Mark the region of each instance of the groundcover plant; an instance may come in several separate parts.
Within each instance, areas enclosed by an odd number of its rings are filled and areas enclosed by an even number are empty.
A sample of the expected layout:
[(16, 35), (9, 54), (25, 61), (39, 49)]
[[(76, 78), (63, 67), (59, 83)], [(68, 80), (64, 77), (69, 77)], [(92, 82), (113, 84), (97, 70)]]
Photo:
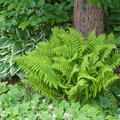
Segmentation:
[(117, 110), (116, 99), (113, 94), (109, 93), (104, 95), (102, 93), (100, 100), (91, 100), (93, 101), (87, 103), (81, 104), (78, 102), (69, 102), (63, 99), (62, 101), (54, 101), (50, 99), (44, 97), (39, 94), (34, 92), (27, 89), (20, 83), (17, 84), (13, 86), (6, 83), (0, 83), (0, 119), (3, 120), (117, 120), (117, 117), (115, 113)]

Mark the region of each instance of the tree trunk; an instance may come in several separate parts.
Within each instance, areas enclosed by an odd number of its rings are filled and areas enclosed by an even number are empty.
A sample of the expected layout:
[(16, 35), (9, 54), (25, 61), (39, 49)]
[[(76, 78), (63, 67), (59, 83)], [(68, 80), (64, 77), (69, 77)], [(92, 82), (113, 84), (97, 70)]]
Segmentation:
[(96, 33), (97, 35), (103, 32), (104, 32), (104, 18), (103, 7), (97, 8), (99, 7), (93, 6), (88, 6), (86, 3), (90, 0), (74, 0), (74, 22), (73, 24), (74, 28), (81, 32), (84, 36), (87, 36), (89, 32), (95, 29), (96, 31)]

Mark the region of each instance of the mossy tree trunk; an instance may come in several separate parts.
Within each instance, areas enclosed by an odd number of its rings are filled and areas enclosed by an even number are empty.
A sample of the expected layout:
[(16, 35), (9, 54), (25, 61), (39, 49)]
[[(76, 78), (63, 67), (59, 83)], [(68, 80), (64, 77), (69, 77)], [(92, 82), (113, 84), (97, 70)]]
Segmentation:
[(95, 29), (96, 31), (96, 33), (97, 35), (103, 32), (104, 32), (104, 18), (103, 7), (101, 6), (102, 7), (92, 6), (88, 6), (87, 3), (89, 0), (74, 0), (74, 22), (73, 24), (74, 28), (81, 32), (84, 36), (88, 36), (86, 35), (91, 31)]

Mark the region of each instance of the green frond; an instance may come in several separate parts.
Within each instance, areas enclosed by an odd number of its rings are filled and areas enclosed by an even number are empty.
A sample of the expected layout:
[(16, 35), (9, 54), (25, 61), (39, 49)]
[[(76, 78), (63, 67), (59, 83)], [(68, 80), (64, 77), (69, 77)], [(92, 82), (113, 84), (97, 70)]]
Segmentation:
[(51, 57), (52, 55), (51, 48), (52, 50), (51, 44), (48, 42), (43, 42), (45, 41), (41, 42), (37, 45), (37, 46), (35, 51), (33, 51), (28, 55), (33, 56), (31, 55), (38, 57), (44, 56), (48, 56)]
[(88, 34), (87, 40), (91, 41), (95, 41), (94, 40), (96, 41), (97, 36), (96, 38), (96, 31), (94, 29), (92, 32)]
[[(113, 72), (112, 68), (110, 66), (106, 65), (103, 66), (99, 69), (97, 79), (100, 79), (105, 78), (106, 73), (109, 72)], [(99, 81), (98, 80), (98, 82), (99, 82)]]
[(112, 33), (106, 36), (106, 43), (114, 43), (115, 38), (113, 33)]
[(79, 72), (79, 69), (77, 64), (75, 64), (72, 69), (68, 77), (69, 77), (68, 82), (66, 83), (71, 83), (71, 81), (75, 74)]
[(80, 100), (80, 96), (83, 95), (83, 90), (84, 92), (87, 87), (88, 86), (85, 80), (83, 79), (82, 78), (79, 82), (78, 81), (74, 87), (73, 85), (69, 91), (65, 91), (66, 94), (68, 95), (69, 99), (76, 100), (74, 101), (79, 101)]
[(108, 86), (112, 85), (110, 84), (112, 83), (116, 80), (119, 79), (118, 75), (116, 75), (111, 72), (107, 72), (105, 75), (105, 76), (104, 80), (105, 78), (104, 82), (102, 81), (103, 90), (104, 89), (108, 88), (106, 87)]
[(115, 52), (116, 46), (113, 44), (112, 39), (114, 39), (112, 34), (107, 36), (103, 34), (102, 34), (97, 37), (95, 31), (89, 34), (90, 35), (86, 38), (85, 38), (78, 32), (71, 28), (67, 31), (66, 31), (62, 28), (53, 28), (52, 30), (52, 34), (49, 41), (39, 43), (34, 51), (25, 56), (15, 58), (15, 60), (20, 67), (26, 74), (26, 80), (28, 85), (37, 91), (45, 95), (46, 96), (53, 98), (60, 98), (64, 96), (66, 96), (70, 99), (74, 100), (87, 99), (91, 97), (95, 97), (98, 93), (109, 88), (110, 85), (117, 79), (118, 79), (118, 75), (114, 74), (114, 68), (120, 64), (120, 56), (119, 54)]
[(52, 29), (52, 34), (50, 38), (51, 45), (53, 48), (58, 46), (63, 45), (64, 41), (64, 39), (62, 39), (62, 36), (66, 35), (67, 33), (66, 34), (63, 28), (58, 28), (56, 27)]
[(96, 78), (93, 78), (95, 77), (88, 75), (90, 74), (84, 73), (80, 73), (78, 77), (78, 81), (80, 81), (82, 79), (86, 80), (86, 82), (92, 82), (94, 84), (96, 81), (97, 83)]
[(108, 57), (106, 60), (106, 65), (107, 63), (110, 67), (111, 65), (111, 68), (114, 70), (120, 63), (120, 54), (114, 53), (113, 55)]
[(70, 73), (72, 69), (72, 65), (71, 65), (70, 61), (62, 57), (61, 58), (57, 59), (59, 58), (52, 58), (56, 61), (55, 62), (52, 66), (52, 68), (61, 72), (62, 74), (60, 75), (65, 76), (68, 78)]
[(36, 91), (43, 94), (48, 97), (50, 98), (54, 98), (55, 99), (59, 97), (60, 95), (61, 97), (60, 91), (59, 93), (58, 89), (53, 88), (48, 86), (47, 84), (46, 86), (46, 83), (41, 82), (33, 78), (34, 79), (30, 78), (32, 79), (29, 78), (29, 82), (27, 79), (26, 81), (27, 85), (28, 83), (30, 87)]
[(71, 51), (70, 48), (65, 45), (61, 45), (61, 46), (53, 48), (52, 51), (54, 53), (59, 56), (68, 57), (72, 56), (71, 55)]
[(104, 61), (110, 54), (113, 49), (116, 49), (116, 46), (113, 44), (105, 44), (105, 47), (100, 51), (99, 55), (99, 59), (102, 61)]
[(86, 72), (89, 65), (90, 64), (88, 60), (89, 55), (85, 55), (83, 58), (82, 62), (81, 60), (80, 68), (78, 69), (80, 69), (80, 73), (82, 73)]
[[(55, 98), (59, 96), (58, 94), (58, 90), (59, 86), (63, 86), (61, 85), (60, 76), (56, 75), (52, 69), (51, 70), (50, 62), (49, 62), (44, 59), (40, 61), (39, 60), (34, 58), (32, 59), (27, 59), (23, 59), (18, 59), (23, 62), (25, 63), (23, 64), (20, 63), (22, 62), (18, 62), (19, 65), (21, 65), (21, 69), (23, 69), (26, 73), (27, 77), (29, 81), (27, 81), (28, 84), (37, 91), (40, 92), (49, 97)], [(31, 64), (28, 64), (28, 60), (29, 62)], [(35, 64), (36, 63), (38, 64)]]

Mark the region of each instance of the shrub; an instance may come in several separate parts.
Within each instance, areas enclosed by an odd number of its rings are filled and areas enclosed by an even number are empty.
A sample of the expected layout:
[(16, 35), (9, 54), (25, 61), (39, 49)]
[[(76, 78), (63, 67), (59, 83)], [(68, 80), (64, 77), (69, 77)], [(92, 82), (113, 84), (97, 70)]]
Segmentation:
[(30, 51), (34, 49), (37, 43), (46, 39), (50, 34), (51, 27), (56, 26), (61, 26), (65, 28), (66, 28), (71, 25), (72, 12), (73, 4), (73, 0), (65, 0), (67, 1), (61, 0), (54, 1), (52, 0), (0, 0), (0, 51), (0, 79), (5, 79), (6, 77), (10, 77), (16, 74), (20, 76), (22, 72), (19, 72), (19, 68), (17, 67), (15, 62), (12, 61), (12, 58), (16, 56), (25, 54)]
[(46, 42), (42, 42), (38, 44), (37, 48), (32, 52), (25, 56), (15, 58), (15, 60), (20, 67), (25, 73), (26, 71), (26, 82), (33, 88), (39, 92), (40, 92), (46, 96), (54, 98), (57, 98), (66, 97), (74, 100), (87, 99), (91, 97), (95, 97), (99, 92), (108, 89), (111, 84), (115, 80), (119, 78), (118, 75), (114, 74), (113, 71), (120, 62), (120, 55), (113, 49), (116, 49), (115, 45), (112, 43), (112, 39), (114, 39), (112, 34), (107, 36), (103, 34), (102, 34), (97, 37), (96, 36), (94, 31), (86, 38), (82, 37), (82, 35), (78, 32), (73, 29), (70, 28), (69, 31), (65, 32), (62, 28), (58, 29), (59, 28), (56, 28), (52, 29), (52, 36), (50, 37), (50, 41)]

